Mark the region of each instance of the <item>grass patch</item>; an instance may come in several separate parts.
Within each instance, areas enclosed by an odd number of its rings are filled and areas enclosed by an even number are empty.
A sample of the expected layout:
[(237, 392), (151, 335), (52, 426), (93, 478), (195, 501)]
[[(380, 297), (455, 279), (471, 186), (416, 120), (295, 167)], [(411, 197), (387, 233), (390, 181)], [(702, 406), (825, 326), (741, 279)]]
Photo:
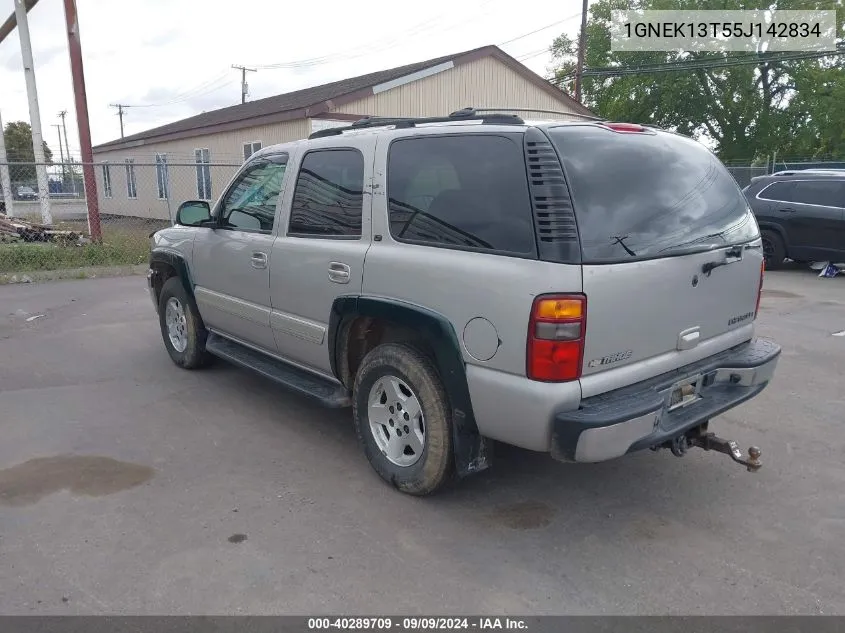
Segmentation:
[[(162, 222), (155, 223), (131, 218), (121, 218), (113, 221), (105, 222), (102, 231), (102, 243), (96, 244), (26, 243), (20, 242), (0, 244), (0, 273), (12, 273), (86, 267), (91, 266), (114, 266), (134, 264), (140, 264), (148, 260), (150, 251), (150, 233), (162, 227)], [(84, 231), (85, 223), (65, 222), (56, 228), (79, 231)]]

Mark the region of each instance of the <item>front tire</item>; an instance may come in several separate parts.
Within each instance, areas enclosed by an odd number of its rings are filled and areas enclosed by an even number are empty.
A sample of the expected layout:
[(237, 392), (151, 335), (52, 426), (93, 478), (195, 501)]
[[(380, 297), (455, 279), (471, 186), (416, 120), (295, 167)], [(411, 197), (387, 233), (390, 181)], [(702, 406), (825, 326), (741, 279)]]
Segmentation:
[(178, 277), (171, 277), (164, 283), (159, 298), (159, 317), (161, 331), (165, 346), (172, 360), (177, 366), (187, 369), (199, 368), (208, 364), (210, 357), (205, 348), (207, 333), (193, 298), (189, 295)]
[(421, 496), (433, 493), (450, 480), (454, 469), (451, 411), (446, 393), (438, 374), (431, 361), (419, 351), (407, 345), (390, 343), (378, 346), (365, 357), (357, 372), (353, 389), (353, 416), (359, 441), (373, 469), (385, 480), (404, 493)]

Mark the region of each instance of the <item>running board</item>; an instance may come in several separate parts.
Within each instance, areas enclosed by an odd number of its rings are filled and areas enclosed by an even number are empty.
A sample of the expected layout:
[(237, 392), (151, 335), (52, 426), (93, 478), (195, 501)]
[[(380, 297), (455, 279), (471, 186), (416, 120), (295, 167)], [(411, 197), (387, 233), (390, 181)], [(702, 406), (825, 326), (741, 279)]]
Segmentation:
[(330, 408), (343, 408), (351, 405), (350, 393), (342, 386), (304, 370), (251, 349), (245, 346), (210, 332), (206, 342), (206, 350), (211, 354), (237, 365), (254, 371), (290, 390), (315, 400), (324, 406)]

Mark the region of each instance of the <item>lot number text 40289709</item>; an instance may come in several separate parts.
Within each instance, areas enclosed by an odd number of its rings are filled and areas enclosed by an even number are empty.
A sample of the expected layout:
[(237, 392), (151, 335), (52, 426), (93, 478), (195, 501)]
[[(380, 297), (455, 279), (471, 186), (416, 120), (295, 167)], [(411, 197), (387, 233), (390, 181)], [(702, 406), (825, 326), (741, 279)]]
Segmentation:
[(523, 620), (518, 618), (500, 617), (435, 617), (414, 616), (401, 618), (381, 617), (317, 617), (308, 619), (308, 630), (391, 630), (412, 632), (417, 631), (440, 630), (527, 630), (527, 623)]

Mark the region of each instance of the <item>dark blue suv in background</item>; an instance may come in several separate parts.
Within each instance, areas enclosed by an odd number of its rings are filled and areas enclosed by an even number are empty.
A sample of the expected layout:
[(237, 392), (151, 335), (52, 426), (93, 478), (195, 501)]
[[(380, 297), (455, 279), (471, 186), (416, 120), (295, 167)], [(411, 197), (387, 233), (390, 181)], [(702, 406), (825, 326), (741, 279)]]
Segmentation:
[(801, 262), (820, 261), (845, 262), (845, 170), (806, 169), (785, 171), (755, 178), (743, 191), (757, 219), (762, 235), (766, 267), (771, 270), (779, 267), (786, 258)]

